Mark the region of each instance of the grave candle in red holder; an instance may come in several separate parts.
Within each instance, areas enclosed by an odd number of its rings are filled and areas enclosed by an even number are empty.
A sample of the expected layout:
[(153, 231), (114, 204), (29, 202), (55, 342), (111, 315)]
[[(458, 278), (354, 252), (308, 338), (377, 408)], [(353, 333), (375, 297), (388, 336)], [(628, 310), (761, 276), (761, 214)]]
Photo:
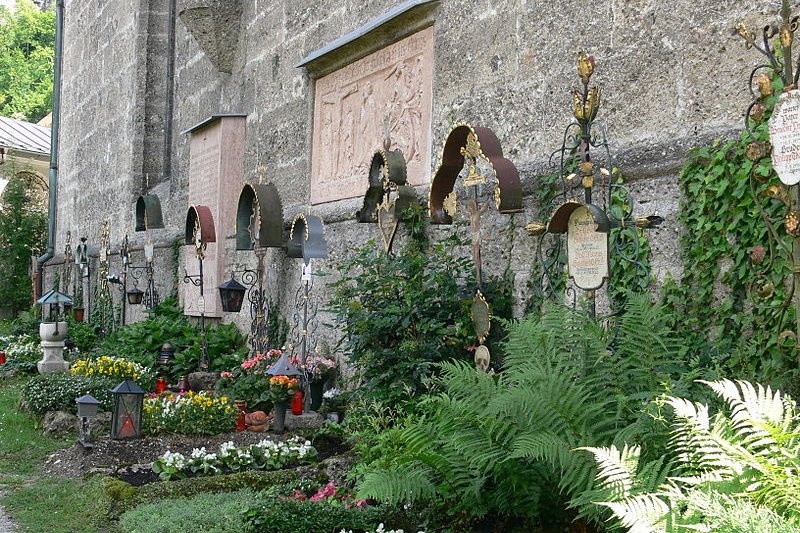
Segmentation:
[(235, 400), (235, 405), (238, 410), (235, 429), (238, 431), (244, 431), (246, 428), (245, 420), (246, 410), (246, 405), (245, 401), (241, 400)]
[(6, 355), (4, 351), (0, 351), (0, 365), (2, 365), (6, 364)]
[(303, 395), (302, 391), (296, 391), (293, 396), (291, 402), (291, 410), (292, 414), (297, 416), (302, 415), (303, 411)]
[(162, 377), (158, 377), (155, 383), (155, 390), (156, 394), (160, 394), (166, 391), (167, 387), (167, 382), (166, 378)]

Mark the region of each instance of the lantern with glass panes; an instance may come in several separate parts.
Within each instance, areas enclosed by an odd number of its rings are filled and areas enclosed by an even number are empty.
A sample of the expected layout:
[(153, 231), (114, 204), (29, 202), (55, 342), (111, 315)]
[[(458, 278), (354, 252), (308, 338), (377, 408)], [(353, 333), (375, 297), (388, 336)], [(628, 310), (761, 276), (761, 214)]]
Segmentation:
[(77, 409), (77, 413), (80, 420), (79, 441), (84, 448), (89, 448), (93, 447), (93, 438), (91, 434), (90, 419), (96, 416), (100, 402), (91, 395), (87, 394), (76, 399)]
[(117, 439), (138, 438), (141, 434), (141, 425), (144, 390), (131, 379), (124, 381), (111, 390), (113, 400), (112, 423), (112, 438)]

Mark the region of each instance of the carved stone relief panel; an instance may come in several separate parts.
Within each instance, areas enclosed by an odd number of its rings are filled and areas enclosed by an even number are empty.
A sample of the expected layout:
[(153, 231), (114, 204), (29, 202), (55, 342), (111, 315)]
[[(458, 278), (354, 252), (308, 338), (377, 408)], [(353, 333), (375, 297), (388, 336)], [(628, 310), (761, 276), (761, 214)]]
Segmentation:
[(433, 28), (429, 27), (321, 78), (316, 81), (312, 158), (311, 203), (316, 204), (361, 196), (372, 155), (382, 145), (387, 130), (391, 142), (389, 148), (402, 150), (407, 162), (408, 181), (412, 186), (427, 183), (430, 165), (431, 109), (433, 64)]

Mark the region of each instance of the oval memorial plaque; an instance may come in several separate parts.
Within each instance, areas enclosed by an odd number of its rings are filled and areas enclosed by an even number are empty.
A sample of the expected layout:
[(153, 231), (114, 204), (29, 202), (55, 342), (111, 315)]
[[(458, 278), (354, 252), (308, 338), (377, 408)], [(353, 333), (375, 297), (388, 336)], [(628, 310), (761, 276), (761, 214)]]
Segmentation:
[(586, 290), (600, 289), (608, 275), (608, 246), (607, 233), (596, 231), (597, 224), (586, 206), (579, 206), (570, 214), (567, 231), (568, 272), (577, 287)]
[(772, 152), (772, 158), (773, 166), (781, 181), (787, 185), (794, 185), (800, 182), (800, 90), (793, 90), (781, 94), (769, 122), (770, 141), (773, 147)]

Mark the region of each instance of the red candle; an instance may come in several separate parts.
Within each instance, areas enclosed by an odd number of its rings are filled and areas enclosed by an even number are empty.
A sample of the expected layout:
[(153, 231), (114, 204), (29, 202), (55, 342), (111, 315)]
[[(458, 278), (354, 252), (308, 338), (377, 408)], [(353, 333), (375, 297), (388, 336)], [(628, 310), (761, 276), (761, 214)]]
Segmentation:
[(291, 402), (291, 410), (292, 414), (297, 416), (302, 415), (303, 411), (303, 395), (302, 391), (296, 391), (293, 396)]
[(246, 407), (246, 403), (242, 400), (236, 400), (235, 405), (238, 410), (235, 429), (238, 431), (244, 431), (246, 428), (245, 421)]
[(167, 382), (166, 378), (162, 377), (158, 377), (155, 383), (155, 390), (156, 394), (160, 394), (166, 391), (167, 387)]
[(2, 365), (6, 364), (6, 355), (4, 351), (0, 351), (0, 365)]

